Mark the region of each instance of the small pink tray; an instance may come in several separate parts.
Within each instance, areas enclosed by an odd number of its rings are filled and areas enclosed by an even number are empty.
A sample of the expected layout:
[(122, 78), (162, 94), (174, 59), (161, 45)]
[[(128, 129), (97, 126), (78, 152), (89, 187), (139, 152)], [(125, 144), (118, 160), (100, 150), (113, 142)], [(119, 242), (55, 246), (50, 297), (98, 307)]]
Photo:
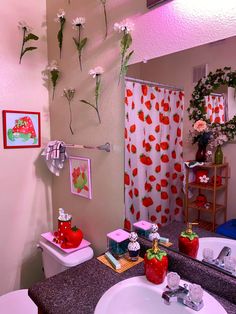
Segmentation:
[(41, 234), (42, 237), (57, 247), (61, 250), (66, 253), (71, 253), (81, 249), (89, 246), (91, 243), (84, 239), (82, 241), (80, 245), (76, 248), (65, 249), (61, 248), (60, 244), (56, 243), (53, 241), (54, 237), (53, 233), (52, 232), (49, 232)]

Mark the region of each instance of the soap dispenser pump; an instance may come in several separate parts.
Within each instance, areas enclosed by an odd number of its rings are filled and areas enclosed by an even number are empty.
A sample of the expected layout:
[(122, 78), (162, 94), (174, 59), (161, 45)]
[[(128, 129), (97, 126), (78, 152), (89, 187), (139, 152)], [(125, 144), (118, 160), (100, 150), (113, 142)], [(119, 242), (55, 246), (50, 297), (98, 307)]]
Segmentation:
[(198, 236), (194, 231), (193, 233), (192, 226), (194, 225), (198, 225), (198, 223), (192, 223), (188, 222), (187, 225), (187, 229), (180, 234), (179, 239), (179, 251), (193, 258), (196, 258), (197, 256), (198, 251), (199, 247), (199, 241)]
[(156, 237), (153, 241), (153, 247), (147, 250), (144, 259), (145, 274), (147, 279), (151, 282), (155, 284), (161, 284), (164, 280), (166, 276), (168, 268), (168, 260), (167, 253), (163, 250), (161, 250), (158, 246), (158, 240)]

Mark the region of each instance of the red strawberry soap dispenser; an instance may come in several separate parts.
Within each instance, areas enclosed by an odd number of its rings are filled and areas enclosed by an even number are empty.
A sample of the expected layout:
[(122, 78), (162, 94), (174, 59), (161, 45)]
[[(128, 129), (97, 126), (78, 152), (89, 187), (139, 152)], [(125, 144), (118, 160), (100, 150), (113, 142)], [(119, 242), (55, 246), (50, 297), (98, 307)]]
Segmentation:
[(155, 284), (161, 284), (164, 280), (167, 273), (168, 267), (168, 260), (167, 253), (159, 248), (158, 245), (158, 240), (154, 238), (153, 242), (153, 246), (152, 248), (147, 250), (144, 259), (145, 274), (147, 279), (151, 282)]
[(179, 251), (193, 258), (196, 258), (198, 252), (199, 246), (199, 241), (198, 236), (194, 231), (193, 233), (192, 227), (193, 225), (197, 225), (199, 223), (187, 223), (187, 229), (180, 234), (179, 239)]

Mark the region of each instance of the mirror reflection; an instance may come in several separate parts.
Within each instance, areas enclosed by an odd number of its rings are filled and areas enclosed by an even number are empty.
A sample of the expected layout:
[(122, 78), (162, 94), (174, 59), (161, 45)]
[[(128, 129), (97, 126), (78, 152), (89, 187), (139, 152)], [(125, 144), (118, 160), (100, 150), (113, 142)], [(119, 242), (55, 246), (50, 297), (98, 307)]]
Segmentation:
[[(150, 60), (146, 63), (140, 63), (129, 66), (126, 83), (125, 130), (125, 196), (126, 218), (125, 222), (126, 228), (130, 229), (135, 222), (142, 220), (158, 224), (161, 236), (169, 238), (172, 243), (170, 249), (179, 250), (178, 237), (187, 226), (183, 223), (185, 218), (184, 205), (184, 173), (183, 160), (188, 160), (195, 148), (188, 142), (188, 133), (191, 128), (192, 123), (188, 118), (187, 109), (197, 82), (210, 72), (215, 72), (218, 68), (231, 67), (234, 71), (236, 67), (236, 37), (226, 39)], [(224, 83), (210, 94), (205, 94), (205, 115), (213, 124), (224, 125), (230, 122), (235, 127), (236, 108), (235, 89)], [(207, 238), (224, 237), (217, 234), (213, 234), (208, 231), (214, 229), (212, 217), (213, 214), (217, 227), (233, 216), (233, 206), (227, 202), (227, 195), (225, 210), (217, 211), (217, 217), (211, 206), (201, 212), (200, 226), (195, 227), (200, 238)], [(193, 221), (199, 220), (199, 210), (190, 209), (188, 220)], [(214, 261), (218, 257), (221, 251), (228, 243), (222, 243), (223, 247), (214, 248)], [(202, 260), (205, 253), (201, 250), (200, 257), (195, 257)], [(236, 257), (235, 252), (231, 249), (231, 256)], [(206, 189), (209, 193), (213, 192), (210, 188)], [(222, 196), (219, 192), (219, 203)], [(199, 187), (199, 194), (203, 191)]]

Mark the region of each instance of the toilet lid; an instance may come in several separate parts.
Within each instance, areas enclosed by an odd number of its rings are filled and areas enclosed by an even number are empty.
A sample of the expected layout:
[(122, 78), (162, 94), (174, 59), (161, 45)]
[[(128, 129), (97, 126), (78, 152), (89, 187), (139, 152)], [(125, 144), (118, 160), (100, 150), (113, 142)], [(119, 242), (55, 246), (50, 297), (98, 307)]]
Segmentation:
[(18, 290), (8, 293), (4, 295), (0, 296), (0, 313), (9, 314), (36, 314), (38, 313), (38, 309), (34, 302), (32, 301), (28, 295), (28, 290), (26, 289), (21, 289), (23, 290)]

